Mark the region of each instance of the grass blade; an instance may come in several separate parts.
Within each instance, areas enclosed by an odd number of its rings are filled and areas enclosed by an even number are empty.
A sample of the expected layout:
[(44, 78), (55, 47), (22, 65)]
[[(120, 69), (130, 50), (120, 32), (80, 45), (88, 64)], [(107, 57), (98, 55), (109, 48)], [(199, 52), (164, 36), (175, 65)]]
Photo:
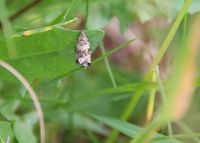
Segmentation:
[(42, 108), (40, 103), (38, 97), (33, 89), (26, 79), (14, 68), (5, 62), (1, 60), (0, 61), (0, 66), (7, 70), (8, 71), (12, 74), (22, 83), (29, 93), (34, 104), (36, 110), (38, 114), (40, 127), (40, 143), (45, 143), (45, 122), (44, 120)]
[(8, 12), (6, 6), (5, 0), (0, 0), (0, 20), (2, 23), (3, 30), (5, 38), (6, 38), (6, 42), (8, 53), (10, 58), (15, 58), (17, 54), (16, 49), (16, 47), (13, 39), (11, 38), (10, 38), (12, 34), (13, 33), (11, 24), (9, 20), (9, 17)]
[[(132, 138), (137, 136), (138, 134), (138, 132), (143, 131), (141, 130), (145, 129), (138, 126), (132, 124), (119, 120), (113, 118), (107, 117), (102, 116), (93, 114), (90, 114), (88, 115), (95, 119), (100, 121), (109, 126), (118, 130), (122, 133)], [(153, 143), (169, 143), (169, 137), (165, 136), (161, 134), (155, 133), (155, 141), (154, 139)], [(180, 141), (173, 139), (173, 143), (181, 143)], [(158, 138), (159, 140), (159, 141), (157, 140)]]
[(134, 41), (136, 40), (134, 39), (127, 41), (116, 47), (111, 50), (98, 58), (94, 60), (93, 64), (95, 64), (100, 61), (106, 57), (107, 57), (111, 55), (121, 49), (125, 47)]
[(76, 1), (77, 0), (73, 0), (69, 6), (65, 14), (64, 15), (62, 22), (64, 22), (67, 18), (68, 15), (71, 10), (71, 9), (74, 5)]
[(191, 3), (191, 0), (185, 0), (185, 2), (176, 19), (173, 25), (165, 39), (160, 48), (160, 49), (156, 55), (151, 66), (148, 71), (145, 77), (149, 79), (150, 76), (152, 71), (150, 70), (154, 69), (152, 68), (159, 64), (163, 56), (168, 48), (176, 33), (176, 32), (178, 29), (181, 23), (184, 18), (184, 17), (188, 10)]
[(195, 134), (185, 123), (180, 121), (181, 122), (177, 122), (177, 124), (183, 131), (187, 133), (192, 140), (197, 143), (200, 143), (200, 139), (199, 138), (195, 136)]
[[(107, 70), (108, 73), (114, 88), (117, 88), (117, 86), (113, 73), (111, 68), (107, 57), (105, 57), (104, 60)], [(100, 47), (100, 49), (103, 55), (106, 54), (104, 44), (103, 46), (103, 42), (101, 42)]]

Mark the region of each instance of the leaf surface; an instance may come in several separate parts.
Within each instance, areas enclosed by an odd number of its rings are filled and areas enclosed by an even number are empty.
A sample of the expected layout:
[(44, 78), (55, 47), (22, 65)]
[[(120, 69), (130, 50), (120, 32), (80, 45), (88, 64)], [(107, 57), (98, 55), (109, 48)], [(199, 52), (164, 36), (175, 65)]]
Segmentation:
[[(25, 76), (31, 82), (36, 79), (46, 79), (51, 80), (63, 75), (65, 75), (80, 67), (80, 66), (76, 64), (75, 54), (76, 42), (80, 32), (73, 30), (66, 30), (62, 28), (56, 28), (50, 31), (38, 33), (28, 36), (17, 36), (13, 37), (16, 45), (17, 57), (16, 59), (11, 59), (9, 58), (6, 46), (6, 39), (2, 38), (0, 41), (0, 58), (5, 60), (13, 66)], [(86, 31), (90, 44), (93, 53), (96, 48), (98, 44), (103, 38), (104, 32), (100, 30), (94, 30), (90, 31)], [(4, 70), (0, 69), (0, 74), (2, 79), (14, 79)]]

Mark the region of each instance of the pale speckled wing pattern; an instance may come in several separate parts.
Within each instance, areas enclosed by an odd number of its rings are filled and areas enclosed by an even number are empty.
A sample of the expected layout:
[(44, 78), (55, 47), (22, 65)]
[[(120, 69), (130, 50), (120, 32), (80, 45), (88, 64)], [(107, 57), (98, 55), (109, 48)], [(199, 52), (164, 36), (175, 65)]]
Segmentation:
[(77, 41), (76, 48), (76, 62), (81, 65), (82, 65), (87, 68), (87, 67), (91, 65), (91, 57), (90, 44), (88, 39), (84, 31), (82, 30), (79, 37)]

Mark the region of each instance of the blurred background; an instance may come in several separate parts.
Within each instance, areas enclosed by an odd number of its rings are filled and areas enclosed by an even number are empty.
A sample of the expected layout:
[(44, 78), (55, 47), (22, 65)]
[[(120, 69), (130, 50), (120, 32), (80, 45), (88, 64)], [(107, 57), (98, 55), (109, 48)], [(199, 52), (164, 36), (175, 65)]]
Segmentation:
[[(66, 29), (76, 30), (80, 30), (85, 28), (89, 31), (101, 29), (105, 32), (104, 38), (97, 44), (97, 47), (92, 56), (93, 61), (104, 54), (129, 40), (134, 39), (131, 43), (127, 44), (121, 49), (104, 58), (99, 62), (86, 69), (79, 69), (73, 68), (64, 74), (57, 75), (50, 80), (44, 77), (34, 78), (30, 83), (39, 97), (43, 109), (46, 128), (46, 143), (128, 143), (132, 138), (136, 138), (140, 131), (146, 128), (151, 121), (159, 115), (162, 108), (165, 115), (169, 117), (169, 124), (163, 121), (159, 129), (155, 128), (160, 134), (164, 135), (166, 140), (149, 141), (147, 142), (166, 143), (171, 142), (183, 143), (200, 142), (200, 105), (199, 88), (200, 84), (199, 77), (199, 43), (195, 48), (195, 36), (198, 40), (198, 35), (199, 29), (195, 29), (194, 23), (199, 20), (200, 0), (169, 0), (165, 1), (159, 0), (5, 0), (5, 6), (1, 1), (1, 22), (6, 14), (10, 22), (12, 29), (12, 34), (21, 32), (32, 29), (36, 29), (61, 23), (67, 10), (68, 12), (65, 22), (77, 17), (77, 21), (65, 26)], [(3, 143), (34, 143), (39, 142), (39, 130), (37, 114), (28, 93), (24, 87), (12, 77), (6, 78), (2, 73), (0, 76), (0, 116), (1, 122), (8, 122), (10, 127), (8, 133), (11, 137), (10, 141), (6, 142), (1, 139)], [(167, 49), (163, 54), (154, 73), (150, 74), (150, 78), (145, 79), (148, 71), (151, 70), (151, 66), (164, 44)], [(21, 71), (28, 75), (30, 70), (40, 68), (38, 67), (33, 67), (29, 69), (20, 69), (20, 65), (14, 64)], [(109, 142), (108, 140), (113, 137), (112, 132), (115, 128), (119, 133), (114, 140)], [(1, 24), (1, 41), (6, 30)], [(6, 133), (0, 123), (0, 134)], [(163, 100), (162, 93), (167, 98), (165, 104)], [(170, 135), (170, 130), (174, 140), (169, 141)], [(55, 67), (52, 75), (59, 70)], [(174, 34), (168, 35), (170, 30), (174, 31)], [(5, 46), (0, 41), (0, 49)], [(12, 59), (4, 59), (12, 64)], [(129, 108), (130, 110), (127, 116), (124, 115)], [(193, 35), (192, 31), (197, 31), (197, 35)], [(45, 65), (54, 66), (50, 62)], [(175, 23), (178, 27), (173, 29)], [(88, 15), (86, 14), (87, 8), (88, 3)], [(53, 41), (58, 44), (61, 41)], [(133, 136), (131, 131), (134, 131)], [(48, 58), (54, 58), (50, 56)]]

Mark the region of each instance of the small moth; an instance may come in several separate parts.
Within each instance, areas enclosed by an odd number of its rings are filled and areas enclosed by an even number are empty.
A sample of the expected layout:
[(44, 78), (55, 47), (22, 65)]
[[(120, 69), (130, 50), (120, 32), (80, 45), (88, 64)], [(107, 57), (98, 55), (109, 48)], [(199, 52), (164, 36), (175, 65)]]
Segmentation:
[(91, 57), (90, 44), (88, 39), (84, 31), (82, 30), (77, 41), (76, 48), (76, 63), (77, 63), (85, 67), (86, 68), (90, 66), (91, 64)]

